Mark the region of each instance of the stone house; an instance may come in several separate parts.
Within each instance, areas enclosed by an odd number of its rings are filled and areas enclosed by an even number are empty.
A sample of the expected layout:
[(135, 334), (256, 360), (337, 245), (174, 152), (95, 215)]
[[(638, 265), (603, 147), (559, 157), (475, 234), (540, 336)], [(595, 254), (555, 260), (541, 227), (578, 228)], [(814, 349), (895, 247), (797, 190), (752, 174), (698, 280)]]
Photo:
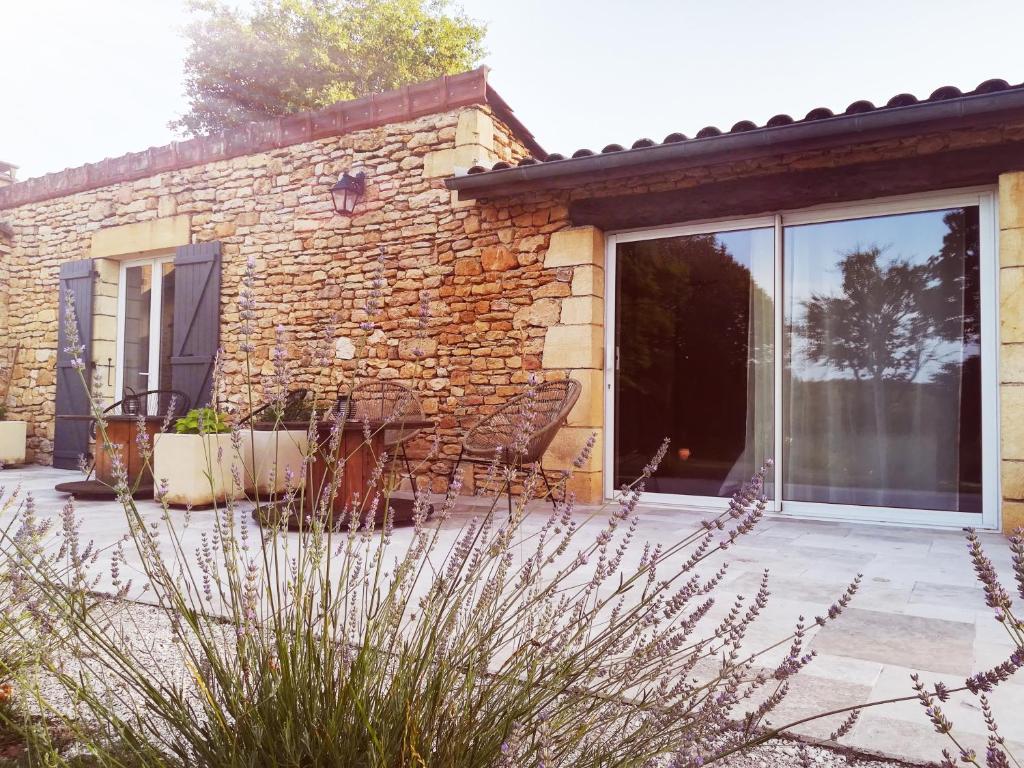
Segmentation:
[[(572, 482), (579, 499), (597, 502), (634, 477), (665, 435), (670, 453), (648, 487), (650, 502), (717, 507), (769, 456), (776, 460), (766, 491), (774, 509), (787, 514), (1009, 529), (1024, 522), (1024, 243), (1024, 88), (993, 79), (966, 94), (947, 86), (922, 99), (902, 93), (880, 107), (860, 100), (837, 114), (820, 107), (799, 120), (780, 114), (761, 126), (745, 120), (732, 127), (560, 155), (547, 154), (479, 70), (325, 108), (0, 187), (0, 285), (0, 346), (16, 341), (23, 347), (12, 388), (11, 415), (30, 421), (33, 459), (68, 466), (83, 438), (61, 427), (54, 414), (82, 406), (65, 394), (58, 321), (62, 288), (79, 298), (80, 326), (100, 395), (151, 382), (186, 382), (196, 400), (208, 399), (213, 354), (223, 348), (225, 397), (237, 399), (242, 373), (237, 298), (248, 259), (256, 261), (258, 358), (265, 361), (279, 323), (298, 366), (296, 383), (329, 391), (347, 377), (389, 377), (413, 384), (438, 422), (445, 456), (456, 454), (459, 425), (521, 391), (532, 371), (543, 378), (575, 377), (584, 391), (546, 459), (550, 470), (566, 466), (593, 431), (597, 448)], [(366, 190), (351, 216), (337, 215), (329, 191), (340, 173), (365, 172)], [(359, 330), (380, 253), (386, 280), (383, 315), (372, 335)], [(331, 367), (316, 366), (312, 351), (329, 323), (338, 327)], [(427, 328), (418, 323), (421, 301), (430, 306)]]

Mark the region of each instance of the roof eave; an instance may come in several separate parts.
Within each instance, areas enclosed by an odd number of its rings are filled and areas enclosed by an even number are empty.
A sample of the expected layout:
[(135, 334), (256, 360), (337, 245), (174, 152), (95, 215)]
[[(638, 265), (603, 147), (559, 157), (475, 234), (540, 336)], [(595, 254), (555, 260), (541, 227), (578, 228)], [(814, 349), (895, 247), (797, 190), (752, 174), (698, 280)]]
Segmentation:
[(446, 187), (458, 191), (462, 199), (503, 196), (545, 189), (569, 188), (594, 178), (607, 179), (753, 158), (787, 151), (820, 149), (886, 138), (894, 138), (947, 128), (972, 128), (1001, 123), (1011, 118), (1024, 116), (1024, 90), (1017, 89), (986, 94), (969, 95), (936, 102), (925, 102), (860, 114), (843, 115), (773, 127), (756, 128), (747, 131), (569, 159), (557, 160), (452, 177), (445, 180)]

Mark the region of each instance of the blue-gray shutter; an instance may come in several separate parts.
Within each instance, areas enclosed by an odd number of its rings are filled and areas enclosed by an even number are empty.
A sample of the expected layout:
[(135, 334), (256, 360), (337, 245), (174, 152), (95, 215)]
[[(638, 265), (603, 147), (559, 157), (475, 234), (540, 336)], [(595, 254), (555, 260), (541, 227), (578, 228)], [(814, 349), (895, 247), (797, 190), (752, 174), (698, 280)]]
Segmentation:
[(171, 369), (171, 387), (186, 394), (193, 408), (209, 405), (211, 398), (214, 360), (219, 346), (221, 265), (221, 243), (211, 242), (177, 247), (174, 262), (175, 293)]
[[(69, 345), (66, 323), (66, 297), (69, 292), (74, 300), (79, 341), (83, 348), (83, 359), (88, 365), (83, 372), (87, 383), (92, 381), (92, 337), (94, 272), (92, 259), (61, 263), (59, 275), (59, 294), (57, 366), (56, 381), (56, 415), (86, 415), (90, 413), (89, 396), (78, 371), (72, 366), (72, 357), (66, 350)], [(63, 420), (58, 418), (55, 423), (54, 438), (53, 465), (58, 468), (73, 469), (78, 467), (80, 457), (90, 452), (90, 424), (86, 421)]]

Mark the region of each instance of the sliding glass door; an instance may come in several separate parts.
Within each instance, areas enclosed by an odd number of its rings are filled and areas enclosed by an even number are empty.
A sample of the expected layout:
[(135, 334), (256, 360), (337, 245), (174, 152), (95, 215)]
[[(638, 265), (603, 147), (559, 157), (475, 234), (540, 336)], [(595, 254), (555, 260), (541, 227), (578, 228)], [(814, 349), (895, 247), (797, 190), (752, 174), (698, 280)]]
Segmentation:
[(670, 440), (668, 456), (648, 484), (651, 500), (721, 506), (768, 457), (776, 460), (767, 490), (775, 509), (802, 514), (952, 524), (994, 525), (997, 512), (994, 328), (994, 205), (988, 192), (964, 194), (782, 214), (771, 218), (610, 236), (608, 269), (615, 296), (608, 309), (610, 438), (608, 457), (609, 492), (635, 478), (664, 436)]

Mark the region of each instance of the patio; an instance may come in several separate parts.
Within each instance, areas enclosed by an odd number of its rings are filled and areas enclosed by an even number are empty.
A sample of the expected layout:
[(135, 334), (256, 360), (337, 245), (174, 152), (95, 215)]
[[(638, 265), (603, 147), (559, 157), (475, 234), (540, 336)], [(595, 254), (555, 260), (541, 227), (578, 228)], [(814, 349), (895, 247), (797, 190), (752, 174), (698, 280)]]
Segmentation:
[[(822, 615), (856, 573), (863, 573), (863, 584), (852, 605), (834, 625), (807, 630), (808, 647), (819, 656), (795, 681), (790, 695), (774, 720), (781, 723), (815, 712), (913, 694), (909, 675), (917, 671), (928, 684), (941, 680), (955, 687), (970, 673), (990, 668), (1007, 658), (1012, 647), (1004, 631), (991, 617), (975, 580), (960, 531), (893, 527), (770, 517), (726, 554), (731, 565), (722, 589), (717, 592), (716, 618), (726, 611), (733, 594), (754, 595), (764, 569), (770, 569), (772, 594), (767, 608), (749, 634), (745, 647), (755, 651), (789, 635), (796, 617)], [(948, 743), (934, 732), (917, 701), (866, 710), (845, 742), (862, 750), (911, 761), (934, 760)], [(52, 489), (57, 482), (75, 479), (76, 473), (38, 465), (3, 470), (0, 483), (9, 490), (19, 485), (33, 494), (42, 515), (57, 515), (65, 500)], [(647, 506), (642, 514), (638, 540), (673, 541), (698, 524), (702, 512)], [(116, 502), (78, 502), (83, 536), (101, 545), (115, 542), (124, 532), (123, 513)], [(1024, 749), (1024, 720), (1013, 715), (1024, 710), (1024, 681), (1002, 684), (990, 695), (1004, 735), (1015, 749)], [(983, 754), (986, 729), (976, 698), (955, 696), (944, 708), (960, 737)], [(1009, 553), (1004, 537), (990, 532), (981, 538), (1009, 588)], [(213, 516), (194, 510), (185, 540), (198, 543), (201, 531), (209, 529)], [(455, 528), (485, 501), (467, 497), (448, 526)], [(809, 725), (807, 733), (824, 737), (837, 725), (838, 717)], [(161, 509), (153, 502), (140, 502), (144, 516), (157, 520)], [(537, 526), (546, 516), (546, 509), (538, 503)]]

